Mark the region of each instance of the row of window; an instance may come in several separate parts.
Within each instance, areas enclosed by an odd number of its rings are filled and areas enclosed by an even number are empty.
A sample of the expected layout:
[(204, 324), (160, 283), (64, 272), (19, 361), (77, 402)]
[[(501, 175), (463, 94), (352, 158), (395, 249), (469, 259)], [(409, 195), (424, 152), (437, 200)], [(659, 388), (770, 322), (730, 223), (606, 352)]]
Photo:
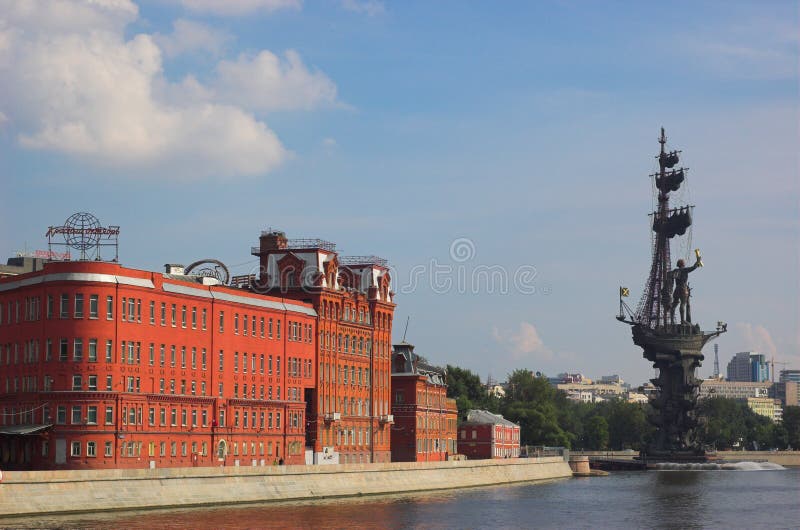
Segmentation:
[[(342, 321), (362, 323), (367, 325), (371, 325), (371, 319), (369, 311), (359, 308), (357, 313), (355, 309), (348, 305), (343, 308), (337, 303), (323, 301), (320, 307), (320, 316), (323, 318)], [(379, 329), (389, 329), (391, 322), (391, 315), (386, 313), (378, 312), (376, 318), (376, 327)]]
[[(84, 339), (80, 338), (69, 339), (63, 337), (57, 341), (57, 355), (59, 361), (87, 362), (97, 362), (102, 358), (107, 363), (113, 362), (113, 340), (106, 339), (100, 356), (100, 344), (97, 338)], [(234, 352), (233, 372), (255, 373), (273, 375), (273, 367), (277, 376), (281, 374), (281, 356), (251, 354)], [(197, 369), (206, 370), (208, 357), (206, 348), (180, 346), (180, 352), (177, 345), (169, 345), (169, 366), (175, 368), (179, 365), (181, 369)], [(29, 364), (38, 362), (40, 358), (38, 339), (23, 342), (22, 355), (18, 343), (7, 343), (4, 348), (0, 345), (0, 365), (5, 358), (5, 365), (24, 363)], [(141, 365), (142, 343), (137, 341), (120, 341), (120, 364)], [(287, 359), (289, 375), (293, 377), (311, 377), (312, 365), (310, 360), (293, 357)], [(54, 339), (46, 339), (44, 361), (51, 361), (54, 357)], [(158, 351), (158, 364), (162, 367), (167, 366), (167, 345), (161, 344)], [(150, 342), (148, 353), (148, 365), (156, 366), (156, 345)], [(219, 350), (219, 371), (224, 371), (224, 350)]]
[[(100, 318), (100, 295), (90, 294), (88, 298), (88, 310), (84, 293), (76, 293), (72, 299), (69, 294), (63, 293), (57, 298), (53, 295), (47, 295), (46, 318), (51, 319), (85, 318), (96, 319)], [(234, 313), (234, 334), (250, 335), (254, 337), (259, 333), (261, 338), (281, 338), (281, 320), (254, 316), (242, 315), (240, 328), (240, 313)], [(167, 302), (161, 302), (157, 312), (156, 301), (150, 300), (149, 305), (149, 324), (156, 325), (157, 317), (161, 326), (167, 326), (168, 315), (170, 326), (178, 327), (178, 305), (173, 303), (168, 309)], [(207, 309), (181, 305), (180, 310), (180, 327), (186, 328), (206, 330), (208, 322)], [(121, 321), (142, 323), (142, 298), (122, 297), (120, 301)], [(313, 325), (289, 321), (290, 330), (289, 340), (311, 343), (313, 335)], [(0, 324), (20, 323), (20, 301), (7, 301), (5, 315), (0, 303)], [(25, 297), (23, 313), (26, 321), (39, 320), (41, 316), (40, 297)], [(106, 308), (105, 315), (107, 320), (114, 320), (114, 297), (109, 294), (106, 298)], [(225, 311), (219, 311), (219, 332), (224, 333)]]
[(336, 366), (329, 363), (323, 363), (321, 362), (319, 366), (319, 378), (321, 382), (325, 382), (340, 383), (344, 385), (362, 386), (370, 387), (370, 369), (366, 368), (344, 365), (340, 365), (338, 371), (338, 379)]
[(456, 445), (456, 441), (451, 439), (429, 438), (416, 440), (417, 453), (431, 453), (448, 452), (451, 454), (457, 454)]
[[(242, 442), (232, 442), (232, 456), (239, 456), (241, 443), (241, 456), (274, 456), (277, 460), (280, 456), (280, 444), (271, 442), (265, 442), (246, 441)], [(208, 456), (208, 442), (185, 442), (170, 441), (169, 446), (169, 457), (186, 457), (190, 454), (204, 457)], [(122, 441), (119, 446), (121, 458), (138, 458), (142, 456), (143, 441)], [(167, 457), (168, 442), (164, 441), (157, 443), (152, 441), (147, 444), (147, 457), (156, 457), (156, 453), (161, 457)], [(70, 442), (70, 457), (82, 457), (82, 441), (75, 440)], [(85, 457), (97, 457), (97, 442), (88, 440), (85, 444)], [(113, 457), (113, 442), (107, 440), (104, 444), (104, 457)], [(42, 441), (42, 456), (47, 457), (49, 453), (49, 441)], [(227, 455), (227, 445), (220, 443), (218, 455), (221, 458)]]
[[(345, 441), (345, 446), (352, 447), (359, 445), (369, 445), (371, 437), (376, 445), (380, 446), (388, 444), (389, 438), (389, 433), (388, 429), (380, 429), (373, 431), (371, 426), (355, 428), (357, 427), (344, 426), (336, 429), (322, 429), (321, 434), (322, 446), (333, 446), (335, 442), (337, 446), (342, 447)], [(362, 442), (361, 444), (357, 443), (359, 438)]]

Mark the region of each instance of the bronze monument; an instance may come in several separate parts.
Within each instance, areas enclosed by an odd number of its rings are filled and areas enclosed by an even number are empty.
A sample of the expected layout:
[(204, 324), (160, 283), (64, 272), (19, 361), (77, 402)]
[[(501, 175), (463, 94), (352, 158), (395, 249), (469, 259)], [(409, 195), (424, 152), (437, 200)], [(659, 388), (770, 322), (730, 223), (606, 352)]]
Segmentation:
[[(617, 319), (631, 326), (634, 343), (643, 349), (643, 355), (658, 371), (658, 377), (651, 380), (657, 391), (650, 401), (653, 411), (649, 419), (657, 428), (655, 439), (641, 455), (649, 460), (681, 461), (688, 462), (706, 460), (706, 455), (696, 437), (698, 424), (695, 411), (700, 381), (694, 374), (704, 358), (701, 350), (708, 340), (726, 331), (726, 324), (719, 322), (715, 331), (702, 331), (699, 325), (692, 322), (690, 307), (691, 291), (688, 281), (689, 273), (703, 266), (699, 250), (695, 250), (696, 263), (687, 268), (683, 259), (677, 260), (677, 269), (671, 269), (670, 242), (674, 237), (688, 235), (687, 253), (691, 245), (692, 206), (670, 207), (670, 192), (678, 191), (686, 178), (687, 168), (675, 168), (679, 161), (679, 151), (666, 151), (666, 138), (662, 127), (660, 136), (659, 171), (652, 175), (658, 207), (652, 214), (652, 259), (650, 272), (641, 298), (635, 312), (630, 310), (622, 298), (628, 295), (628, 288), (620, 288), (620, 312)], [(680, 322), (675, 321), (675, 310), (679, 306)]]

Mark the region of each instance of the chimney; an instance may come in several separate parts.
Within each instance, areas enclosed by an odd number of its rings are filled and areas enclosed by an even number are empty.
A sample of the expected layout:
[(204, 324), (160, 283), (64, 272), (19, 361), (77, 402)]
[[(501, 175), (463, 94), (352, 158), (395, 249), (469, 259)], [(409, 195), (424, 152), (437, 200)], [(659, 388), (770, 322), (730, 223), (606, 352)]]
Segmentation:
[(267, 251), (282, 250), (287, 248), (287, 239), (284, 232), (275, 230), (270, 230), (268, 231), (263, 231), (259, 239), (261, 253), (267, 252)]
[(180, 264), (165, 264), (165, 271), (167, 274), (180, 275), (185, 275), (185, 269), (184, 265)]

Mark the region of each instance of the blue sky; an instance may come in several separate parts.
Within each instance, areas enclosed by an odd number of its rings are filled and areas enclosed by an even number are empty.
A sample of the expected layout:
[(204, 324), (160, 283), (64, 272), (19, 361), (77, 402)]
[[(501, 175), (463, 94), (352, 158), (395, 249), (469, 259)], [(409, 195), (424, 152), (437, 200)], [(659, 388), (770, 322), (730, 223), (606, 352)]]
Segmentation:
[[(670, 145), (683, 151), (683, 163), (690, 168), (688, 188), (679, 198), (696, 205), (692, 246), (702, 248), (706, 267), (692, 274), (694, 318), (710, 330), (719, 319), (728, 322), (730, 332), (719, 340), (722, 369), (734, 352), (755, 349), (800, 369), (798, 130), (798, 2), (783, 2), (434, 2), (249, 0), (77, 1), (11, 1), (0, 6), (0, 252), (45, 248), (44, 230), (78, 211), (92, 211), (105, 224), (121, 224), (121, 261), (128, 266), (159, 270), (163, 264), (215, 256), (245, 274), (254, 265), (248, 251), (264, 227), (282, 228), (291, 237), (319, 237), (335, 241), (344, 254), (378, 254), (391, 260), (397, 293), (396, 340), (410, 315), (409, 337), (432, 362), (457, 364), (500, 379), (517, 366), (545, 372), (578, 371), (593, 377), (617, 372), (635, 384), (650, 378), (651, 368), (631, 342), (628, 328), (615, 322), (617, 286), (629, 285), (635, 305), (647, 275), (650, 239), (647, 222), (659, 127), (666, 127)], [(701, 375), (710, 374), (714, 356), (710, 347)], [(481, 273), (494, 273), (491, 289)], [(686, 254), (685, 242), (672, 252)]]

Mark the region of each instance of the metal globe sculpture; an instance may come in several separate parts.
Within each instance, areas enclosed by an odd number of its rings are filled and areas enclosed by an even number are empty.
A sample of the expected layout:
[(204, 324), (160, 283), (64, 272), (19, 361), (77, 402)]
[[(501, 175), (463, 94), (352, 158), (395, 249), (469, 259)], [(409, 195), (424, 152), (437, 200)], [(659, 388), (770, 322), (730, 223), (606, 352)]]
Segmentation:
[(86, 212), (80, 212), (69, 216), (63, 225), (66, 229), (64, 235), (66, 243), (69, 247), (85, 252), (86, 250), (97, 246), (100, 240), (100, 221), (93, 215)]

